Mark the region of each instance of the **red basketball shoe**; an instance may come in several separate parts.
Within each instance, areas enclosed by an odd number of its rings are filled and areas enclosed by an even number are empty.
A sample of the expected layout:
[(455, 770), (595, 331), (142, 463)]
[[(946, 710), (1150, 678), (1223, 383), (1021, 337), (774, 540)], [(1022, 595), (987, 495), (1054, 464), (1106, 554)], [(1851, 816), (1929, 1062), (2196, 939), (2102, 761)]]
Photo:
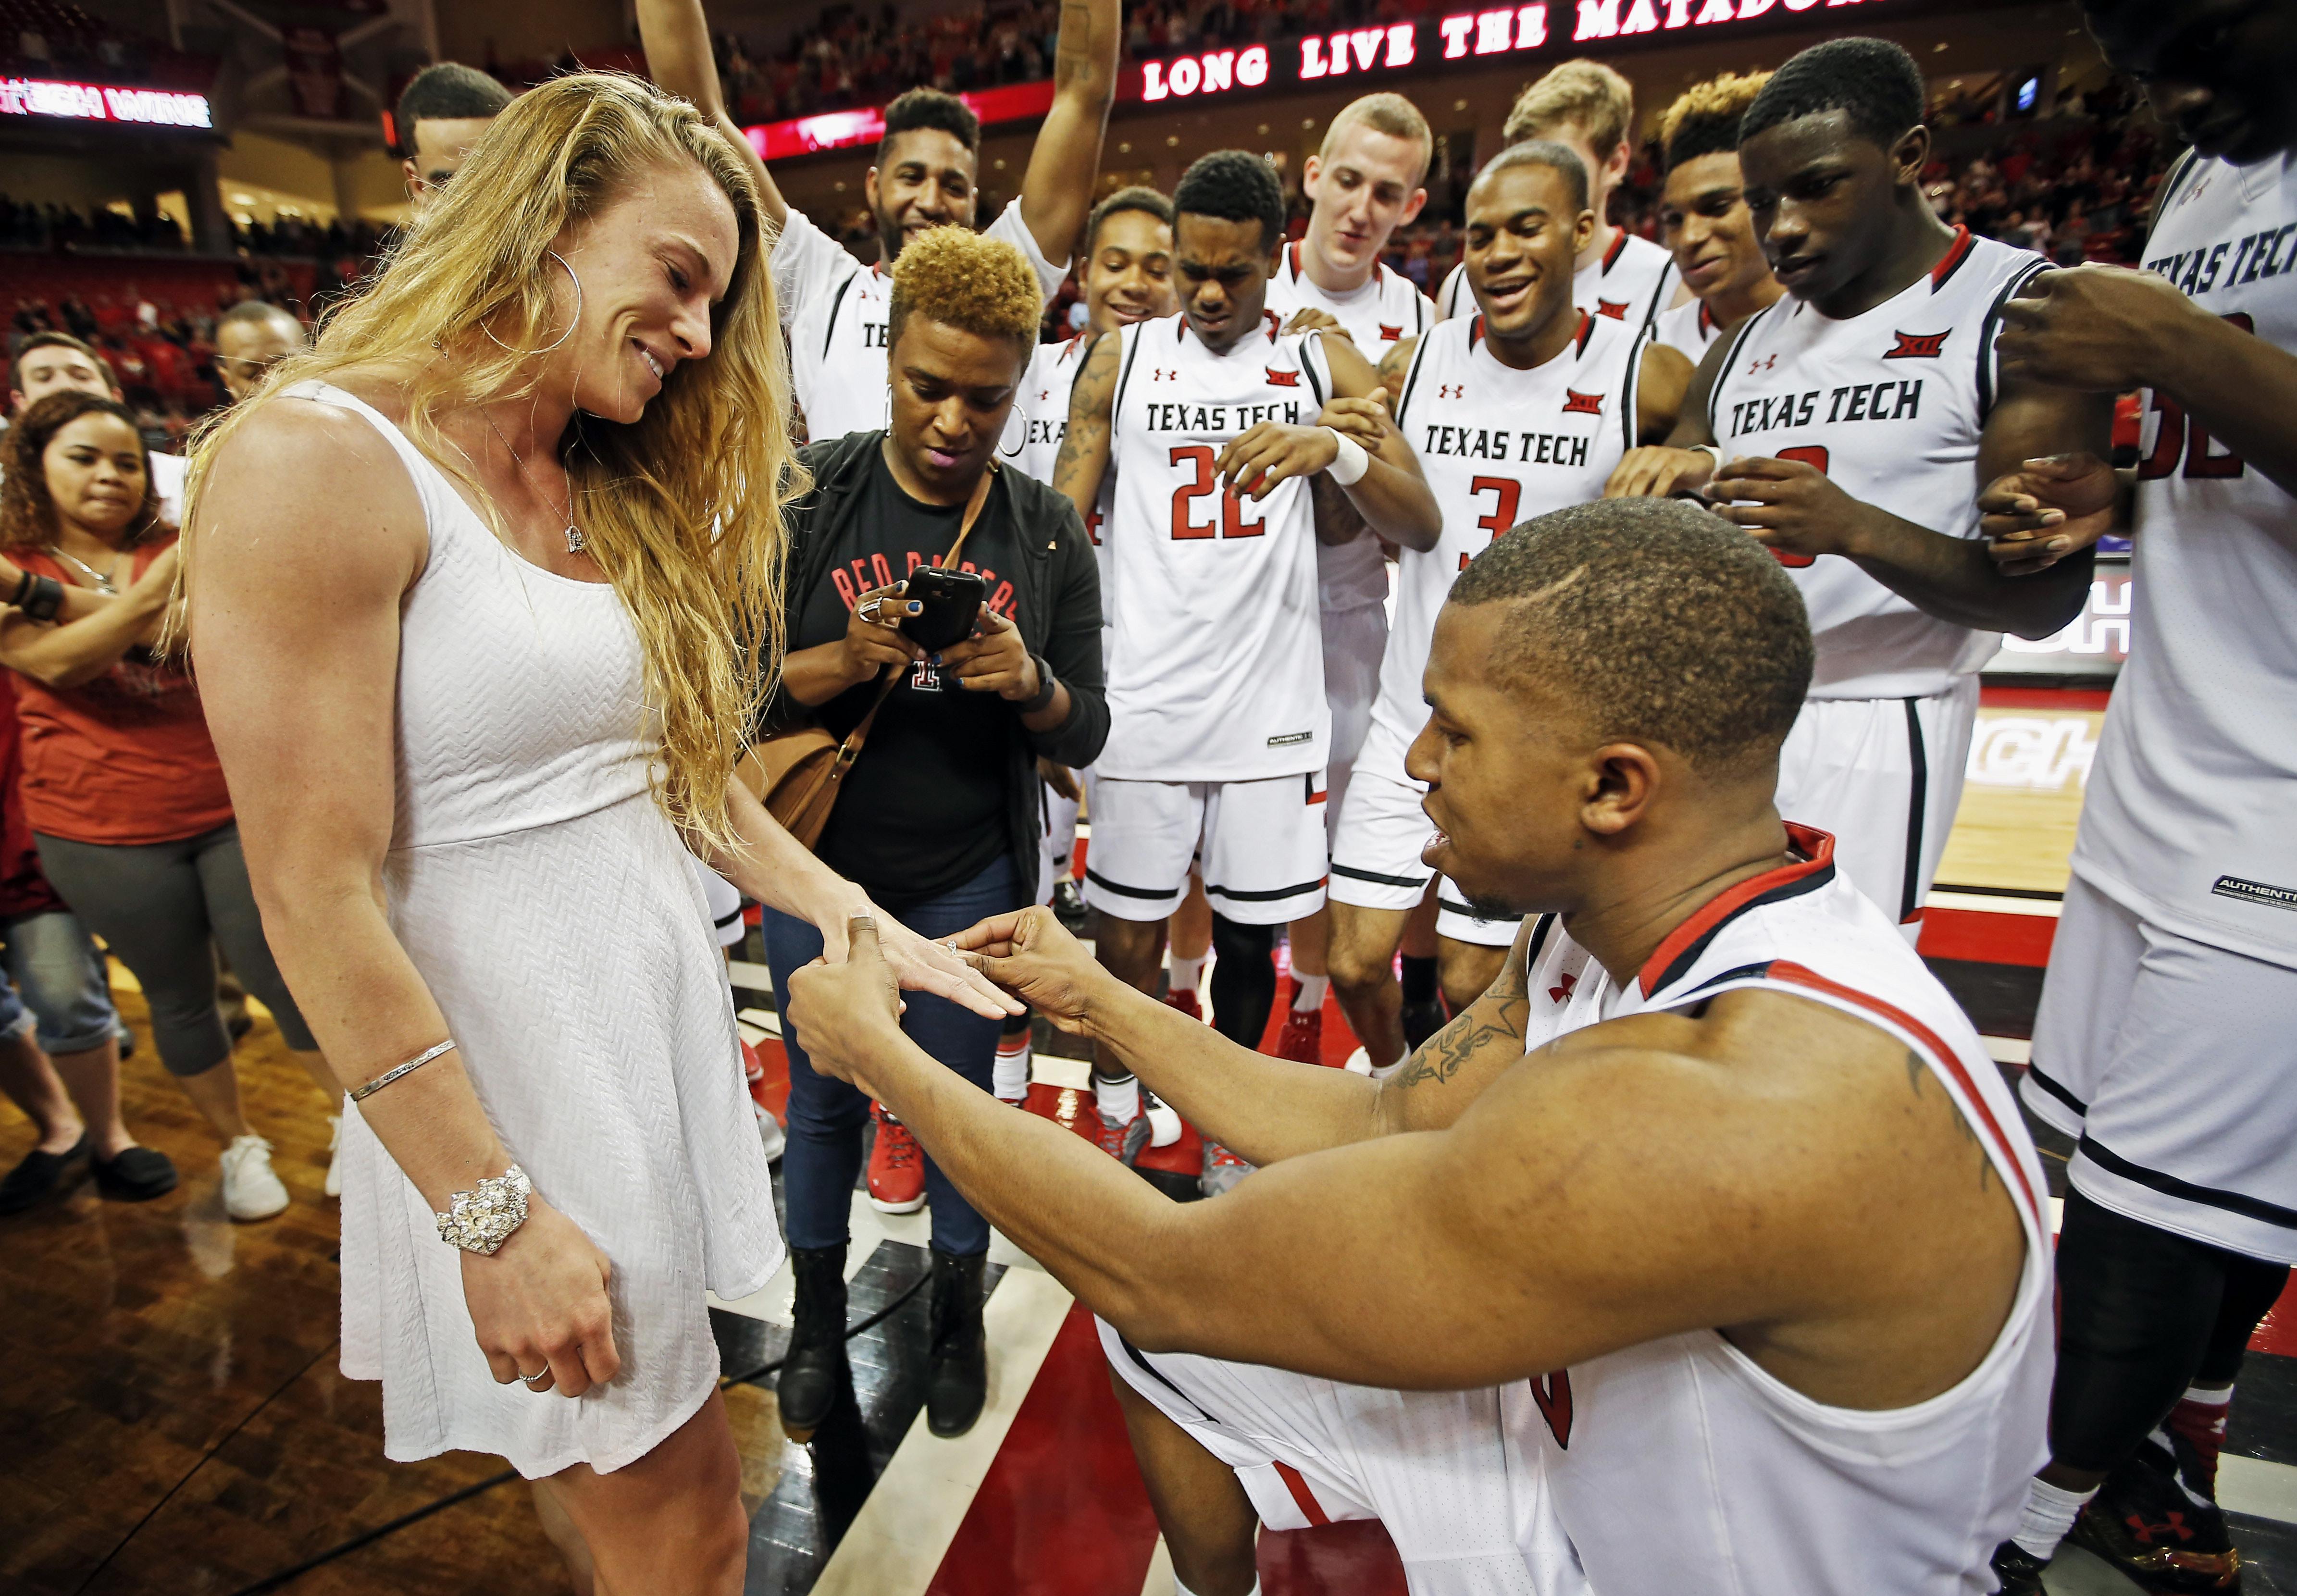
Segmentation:
[(1305, 1012), (1294, 1009), (1288, 1011), (1276, 1044), (1275, 1056), (1289, 1060), (1309, 1064), (1323, 1063), (1321, 1049), (1321, 1010)]
[(912, 1134), (880, 1104), (873, 1104), (872, 1110), (877, 1128), (868, 1166), (867, 1181), (869, 1201), (881, 1213), (914, 1213), (926, 1204), (923, 1154)]
[(1165, 999), (1166, 1004), (1200, 1022), (1205, 1018), (1197, 991), (1169, 991)]

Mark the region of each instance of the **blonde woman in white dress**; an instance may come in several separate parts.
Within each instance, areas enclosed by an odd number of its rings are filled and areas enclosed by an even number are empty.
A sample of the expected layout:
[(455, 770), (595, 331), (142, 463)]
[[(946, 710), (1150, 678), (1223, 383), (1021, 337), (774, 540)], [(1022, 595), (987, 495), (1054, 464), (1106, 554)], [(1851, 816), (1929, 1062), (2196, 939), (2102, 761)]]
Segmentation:
[[(791, 490), (784, 359), (749, 166), (689, 106), (634, 79), (583, 74), (538, 87), (499, 117), (370, 289), (203, 440), (194, 459), (185, 559), (194, 661), (279, 967), (358, 1105), (343, 1128), (343, 1370), (383, 1383), (386, 1452), (405, 1460), (457, 1447), (499, 1452), (536, 1484), (537, 1506), (584, 1591), (737, 1592), (747, 1539), (703, 1293), (755, 1290), (782, 1260), (767, 1168), (746, 1104), (731, 1007), (687, 850), (757, 898), (820, 925), (840, 954), (848, 917), (868, 901), (796, 845), (729, 777), (744, 728), (778, 658), (782, 500)], [(1000, 1014), (1009, 1006), (950, 956), (883, 917), (910, 983)]]

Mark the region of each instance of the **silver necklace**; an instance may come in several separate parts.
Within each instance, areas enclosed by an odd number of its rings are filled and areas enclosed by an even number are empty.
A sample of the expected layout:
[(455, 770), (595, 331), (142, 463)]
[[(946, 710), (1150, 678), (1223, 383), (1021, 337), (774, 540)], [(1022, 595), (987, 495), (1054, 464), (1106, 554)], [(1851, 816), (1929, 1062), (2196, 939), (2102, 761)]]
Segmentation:
[(53, 542), (46, 547), (46, 552), (54, 557), (76, 567), (94, 582), (99, 590), (108, 595), (116, 595), (118, 591), (113, 578), (109, 572), (99, 572), (85, 562), (63, 550), (56, 544)]
[[(551, 507), (549, 499), (542, 494), (516, 451), (510, 446), (489, 416), (482, 410), (482, 418), (513, 460), (515, 465), (533, 497), (547, 507)], [(571, 489), (568, 499), (558, 512), (563, 522), (567, 553), (573, 554), (583, 552), (586, 547), (586, 537), (573, 522), (571, 514)]]

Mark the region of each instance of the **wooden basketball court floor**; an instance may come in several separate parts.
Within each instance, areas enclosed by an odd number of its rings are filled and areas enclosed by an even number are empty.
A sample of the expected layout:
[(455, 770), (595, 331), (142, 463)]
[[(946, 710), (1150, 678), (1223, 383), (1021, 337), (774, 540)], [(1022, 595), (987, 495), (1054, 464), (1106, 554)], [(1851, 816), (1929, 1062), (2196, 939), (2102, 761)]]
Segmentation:
[[(491, 1457), (457, 1453), (414, 1466), (382, 1460), (379, 1390), (338, 1373), (333, 1206), (321, 1196), (326, 1111), (263, 1021), (242, 1049), (250, 1108), (295, 1200), (277, 1220), (236, 1226), (222, 1215), (212, 1141), (152, 1058), (140, 997), (122, 977), (120, 1008), (147, 1042), (125, 1071), (128, 1122), (185, 1171), (177, 1193), (144, 1206), (103, 1203), (87, 1187), (0, 1224), (0, 1596), (121, 1596), (143, 1592), (358, 1596), (408, 1592), (521, 1596), (568, 1589), (519, 1484)], [(753, 1519), (750, 1592), (881, 1596), (1168, 1596), (1172, 1581), (1086, 1319), (1056, 1282), (1000, 1238), (992, 1251), (991, 1403), (969, 1436), (938, 1442), (922, 1423), (926, 1216), (883, 1217), (857, 1195), (851, 1255), (853, 1396), (806, 1449), (781, 1436), (768, 1370), (787, 1341), (788, 1281), (713, 1310)], [(2021, 1065), (2104, 695), (1988, 690), (1964, 794), (1924, 930), (1923, 950), (1977, 1018), (2005, 1069)], [(2297, 1304), (2285, 1302), (2261, 1329), (2235, 1405), (2222, 1485), (2254, 1593), (2297, 1592)], [(1377, 1526), (1339, 1526), (1263, 1538), (1267, 1596), (1401, 1596), (1401, 1574)], [(2076, 1551), (2049, 1575), (2057, 1596), (2116, 1596), (2135, 1589)], [(752, 1038), (778, 1065), (771, 999), (754, 967), (736, 966), (737, 993)], [(26, 1120), (0, 1103), (0, 1168), (31, 1145)], [(1082, 1063), (1040, 1054), (1039, 1079), (1057, 1087), (1083, 1084)], [(1353, 1047), (1335, 1007), (1326, 1008), (1327, 1049), (1336, 1060)], [(2062, 1143), (2048, 1163), (2062, 1187)]]

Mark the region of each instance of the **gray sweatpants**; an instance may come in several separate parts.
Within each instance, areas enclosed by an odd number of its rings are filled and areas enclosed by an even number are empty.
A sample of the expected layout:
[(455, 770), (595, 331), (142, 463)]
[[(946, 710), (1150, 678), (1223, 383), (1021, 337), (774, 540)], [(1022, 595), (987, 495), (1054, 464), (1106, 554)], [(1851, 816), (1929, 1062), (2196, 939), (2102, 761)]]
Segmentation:
[(117, 845), (86, 843), (36, 834), (35, 839), (46, 878), (84, 923), (136, 976), (145, 992), (161, 1059), (169, 1073), (181, 1077), (201, 1074), (228, 1059), (232, 1045), (216, 1002), (218, 944), (244, 986), (271, 1011), (289, 1048), (309, 1051), (317, 1046), (268, 949), (234, 822), (194, 837), (156, 844)]

